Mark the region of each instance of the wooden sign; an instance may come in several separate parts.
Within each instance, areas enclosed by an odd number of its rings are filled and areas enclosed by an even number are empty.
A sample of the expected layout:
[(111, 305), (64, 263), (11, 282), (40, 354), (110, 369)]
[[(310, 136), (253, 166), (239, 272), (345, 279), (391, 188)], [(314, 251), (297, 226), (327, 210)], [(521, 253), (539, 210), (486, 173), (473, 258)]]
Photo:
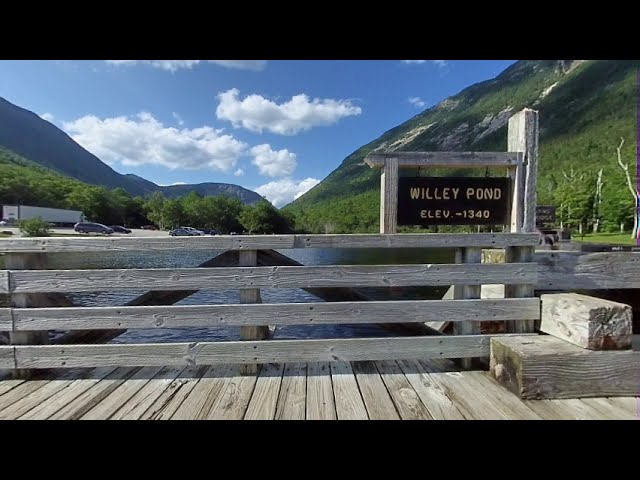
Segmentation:
[(400, 177), (398, 187), (398, 225), (503, 225), (509, 223), (510, 181), (505, 177)]
[(557, 222), (556, 213), (556, 206), (536, 206), (536, 225), (553, 225)]

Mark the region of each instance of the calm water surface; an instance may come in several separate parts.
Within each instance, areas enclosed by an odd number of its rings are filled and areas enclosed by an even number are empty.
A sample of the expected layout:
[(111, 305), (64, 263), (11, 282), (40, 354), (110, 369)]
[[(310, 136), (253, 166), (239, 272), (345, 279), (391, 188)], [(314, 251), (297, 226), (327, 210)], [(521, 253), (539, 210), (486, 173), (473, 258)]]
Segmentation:
[[(194, 267), (222, 252), (218, 251), (152, 252), (106, 252), (79, 253), (50, 255), (49, 269), (146, 268), (185, 268)], [(306, 265), (375, 265), (441, 263), (453, 262), (453, 251), (442, 249), (299, 249), (295, 250), (279, 250), (284, 254)], [(131, 330), (111, 342), (118, 343), (193, 341), (218, 341), (239, 339), (240, 327), (218, 327), (210, 328)], [(375, 325), (278, 326), (275, 333), (276, 339), (297, 338), (373, 337), (392, 335), (387, 331)], [(389, 288), (363, 288), (358, 290), (378, 300), (427, 299), (441, 298), (447, 287), (393, 287)], [(119, 306), (146, 292), (142, 288), (140, 291), (84, 293), (69, 295), (77, 306)], [(206, 305), (239, 303), (239, 290), (203, 290), (181, 301), (176, 305)], [(319, 298), (300, 289), (262, 289), (261, 294), (263, 303), (322, 302)]]

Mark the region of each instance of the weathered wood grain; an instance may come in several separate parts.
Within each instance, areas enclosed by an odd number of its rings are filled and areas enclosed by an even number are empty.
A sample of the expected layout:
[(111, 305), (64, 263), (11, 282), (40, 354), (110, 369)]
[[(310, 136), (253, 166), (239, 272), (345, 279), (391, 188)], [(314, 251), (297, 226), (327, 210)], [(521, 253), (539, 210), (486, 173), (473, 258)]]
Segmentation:
[(9, 289), (9, 278), (8, 271), (6, 270), (0, 270), (0, 294), (8, 294), (10, 290)]
[[(15, 379), (6, 381), (12, 386), (4, 392), (0, 397), (0, 411), (1, 411), (47, 385), (51, 380), (50, 375), (42, 375), (41, 372), (35, 372), (35, 375), (27, 381), (21, 381), (21, 379)], [(58, 380), (68, 380), (77, 377), (77, 371), (73, 370), (61, 372), (56, 372)]]
[(562, 400), (524, 400), (523, 403), (545, 420), (602, 420), (606, 418), (600, 411), (585, 403), (580, 399), (564, 399)]
[(495, 283), (526, 284), (535, 284), (537, 279), (537, 265), (530, 263), (513, 263), (508, 264), (494, 264), (460, 265), (438, 264), (354, 266), (331, 265), (290, 267), (246, 267), (206, 269), (140, 269), (118, 270), (107, 269), (89, 270), (10, 271), (12, 294), (47, 292), (82, 292), (116, 290), (121, 291), (142, 289), (161, 290), (169, 288), (177, 290), (246, 288), (301, 288), (324, 287), (384, 287)]
[(394, 152), (385, 153), (371, 153), (366, 156), (364, 162), (372, 168), (382, 168), (389, 159), (393, 158), (397, 158), (400, 168), (421, 168), (436, 167), (459, 168), (490, 167), (502, 167), (516, 165), (522, 162), (522, 154), (517, 152)]
[(237, 370), (229, 366), (212, 366), (205, 372), (196, 385), (176, 410), (170, 420), (201, 420), (205, 419), (229, 378), (235, 375)]
[(640, 369), (640, 352), (628, 351), (596, 351), (586, 350), (551, 336), (533, 336), (523, 337), (514, 336), (492, 339), (491, 348), (491, 374), (501, 384), (522, 398), (531, 399), (573, 398), (615, 396), (638, 396), (640, 392), (640, 380), (638, 376)]
[(81, 417), (80, 420), (107, 420), (128, 402), (153, 378), (162, 370), (158, 367), (144, 367), (135, 374)]
[(359, 387), (350, 363), (346, 362), (331, 363), (331, 374), (336, 406), (336, 412), (338, 420), (368, 420), (369, 418)]
[(50, 380), (48, 379), (41, 379), (35, 380), (31, 379), (31, 380), (20, 383), (0, 396), (0, 411), (4, 410), (16, 402), (30, 395), (34, 392), (48, 384)]
[[(454, 285), (454, 299), (480, 299), (481, 295), (481, 284), (476, 285)], [(453, 331), (454, 335), (477, 335), (481, 333), (481, 325), (479, 321), (465, 321), (463, 322), (457, 322), (453, 324)], [(482, 250), (478, 248), (465, 248), (460, 250), (460, 263), (467, 265), (474, 264), (480, 264), (482, 260)], [(471, 368), (473, 364), (473, 359), (467, 358), (461, 360), (461, 367), (465, 369)]]
[(307, 365), (303, 363), (286, 364), (284, 371), (274, 418), (277, 420), (304, 420), (306, 417), (306, 385)]
[(631, 349), (632, 337), (632, 309), (629, 305), (574, 293), (541, 295), (542, 310), (540, 330), (546, 333), (586, 349), (595, 350), (620, 350)]
[(16, 419), (25, 414), (42, 403), (49, 401), (51, 397), (69, 387), (74, 380), (72, 379), (64, 379), (53, 378), (43, 386), (30, 394), (24, 396), (16, 402), (4, 409), (0, 410), (0, 420)]
[(470, 386), (465, 380), (465, 374), (469, 372), (457, 372), (439, 373), (427, 364), (421, 361), (421, 363), (432, 379), (453, 403), (466, 419), (487, 420), (503, 420), (508, 418), (505, 413), (493, 404), (489, 399), (476, 389)]
[[(511, 265), (515, 263), (519, 264), (533, 261), (533, 255), (534, 251), (533, 247), (507, 247), (505, 253), (505, 266)], [(512, 282), (505, 282), (505, 298), (519, 298), (534, 297), (535, 291), (535, 281), (528, 285), (523, 283), (515, 284)], [(535, 320), (513, 321), (510, 320), (505, 323), (506, 331), (510, 333), (531, 333), (535, 331)], [(495, 283), (493, 282), (484, 282), (487, 283)]]
[(588, 405), (601, 412), (605, 418), (613, 420), (637, 420), (638, 417), (624, 408), (614, 403), (608, 398), (584, 398), (579, 400)]
[[(223, 250), (257, 250), (307, 248), (403, 248), (452, 247), (502, 247), (510, 245), (538, 245), (538, 234), (516, 235), (507, 233), (455, 234), (400, 234), (392, 235), (370, 234), (300, 235), (207, 236), (199, 237), (99, 237), (60, 237), (3, 239), (0, 243), (0, 253), (49, 253), (105, 251), (129, 251), (204, 250), (208, 251)], [(0, 294), (7, 284), (0, 270)]]
[(539, 274), (536, 288), (540, 290), (582, 290), (605, 289), (633, 289), (640, 288), (640, 252), (603, 252), (584, 254), (577, 252), (540, 252), (535, 256), (539, 267)]
[(352, 368), (354, 373), (370, 420), (400, 420), (400, 417), (386, 387), (374, 362), (352, 362)]
[[(264, 324), (247, 326), (242, 326), (240, 330), (240, 340), (263, 340), (269, 338), (269, 327), (267, 322), (262, 323)], [(258, 304), (262, 303), (260, 293), (260, 289), (240, 289), (240, 304)], [(257, 266), (257, 250), (239, 251), (239, 266), (244, 267), (253, 267)], [(241, 374), (246, 375), (257, 375), (258, 371), (257, 365), (253, 364), (241, 366)]]
[(405, 376), (429, 412), (430, 416), (437, 420), (464, 420), (465, 418), (447, 395), (443, 391), (436, 382), (431, 379), (430, 375), (417, 360), (402, 360), (398, 362)]
[(429, 420), (433, 419), (415, 391), (411, 386), (398, 364), (394, 361), (384, 361), (375, 363), (399, 413), (403, 420)]
[(429, 322), (444, 321), (449, 322), (517, 320), (540, 319), (540, 300), (536, 298), (520, 299), (454, 300), (421, 300), (317, 303), (230, 305), (127, 307), (90, 307), (30, 309), (13, 309), (16, 330), (81, 330), (93, 328), (106, 329), (177, 328), (198, 327), (261, 325), (269, 323), (280, 325), (347, 324)]
[(640, 419), (640, 399), (633, 397), (609, 397), (608, 401), (617, 406), (622, 408), (636, 417), (636, 419)]
[(114, 371), (117, 367), (104, 367), (93, 370), (90, 375), (83, 375), (79, 378), (72, 381), (70, 385), (55, 394), (45, 401), (39, 403), (18, 419), (23, 420), (44, 420), (50, 417), (66, 405), (72, 402)]
[(170, 419), (188, 396), (209, 367), (203, 366), (191, 366), (184, 369), (180, 375), (156, 398), (154, 402), (142, 415), (139, 419), (148, 420), (166, 420)]
[(139, 368), (118, 368), (96, 384), (70, 402), (64, 405), (48, 418), (52, 420), (77, 420), (89, 411), (96, 405), (118, 388), (128, 379), (138, 372)]
[(10, 346), (0, 346), (0, 368), (12, 369), (15, 367), (14, 354), (14, 347)]
[(524, 152), (524, 160), (522, 168), (524, 176), (523, 190), (522, 195), (524, 199), (523, 206), (522, 231), (527, 232), (535, 232), (536, 224), (535, 216), (537, 201), (538, 152), (539, 134), (539, 116), (537, 111), (529, 109), (524, 109), (510, 118), (508, 126), (508, 151)]
[(473, 371), (469, 372), (464, 372), (464, 381), (468, 383), (471, 387), (475, 388), (485, 396), (494, 406), (502, 411), (509, 419), (518, 420), (538, 420), (542, 418), (535, 413), (519, 399), (516, 395), (504, 388), (493, 379), (487, 372), (481, 371)]
[(0, 331), (10, 331), (13, 329), (12, 308), (0, 308)]
[(306, 420), (336, 420), (337, 418), (331, 375), (330, 364), (326, 362), (313, 362), (308, 364), (307, 377), (306, 412)]
[[(12, 270), (16, 271), (33, 269), (35, 271), (46, 268), (46, 259), (44, 254), (18, 254), (10, 253), (3, 256), (6, 270)], [(49, 296), (41, 294), (32, 294), (28, 295), (19, 293), (11, 293), (9, 298), (11, 307), (25, 308), (29, 307), (60, 306), (49, 303)], [(48, 332), (44, 331), (31, 332), (27, 331), (21, 332), (11, 331), (9, 335), (10, 344), (15, 345), (27, 345), (50, 344)], [(12, 371), (13, 378), (29, 378), (35, 373), (27, 369), (16, 369)], [(9, 277), (9, 288), (12, 280)]]
[[(305, 288), (304, 290), (321, 299), (327, 302), (356, 301), (371, 301), (370, 297), (353, 288), (345, 287), (336, 287), (332, 288)], [(425, 335), (433, 335), (438, 333), (423, 323), (385, 323), (380, 325), (383, 328), (400, 334)], [(258, 265), (263, 266), (285, 265), (292, 266), (300, 266), (302, 264), (274, 250), (260, 250), (258, 253)]]
[(489, 354), (490, 335), (460, 336), (369, 338), (290, 340), (143, 344), (16, 346), (16, 364), (18, 368), (62, 368), (112, 366), (165, 366), (297, 362), (379, 360), (422, 358), (464, 358), (485, 356)]
[(137, 420), (153, 405), (158, 397), (171, 385), (184, 369), (181, 365), (180, 367), (165, 367), (122, 405), (110, 418), (110, 420)]
[(269, 364), (262, 365), (251, 400), (245, 413), (244, 420), (273, 420), (275, 416), (276, 408), (280, 390), (284, 368), (284, 364)]
[(16, 387), (21, 384), (26, 380), (22, 379), (12, 379), (9, 371), (9, 375), (4, 376), (0, 384), (0, 396)]
[(210, 420), (242, 420), (247, 409), (256, 384), (257, 375), (248, 376), (244, 376), (238, 376), (230, 377), (222, 391), (213, 405), (206, 418)]
[[(118, 336), (126, 332), (125, 328), (116, 330), (95, 330), (71, 331), (58, 337), (53, 343), (64, 344), (80, 344), (107, 343)], [(125, 306), (160, 305), (171, 305), (197, 292), (197, 290), (187, 291), (173, 291), (175, 290), (164, 291), (163, 290), (146, 292), (126, 303)], [(205, 268), (238, 266), (239, 251), (227, 251), (198, 265), (197, 268)], [(69, 305), (58, 304), (59, 307), (73, 306), (73, 304)], [(62, 298), (62, 294), (49, 294), (56, 295)]]
[(397, 230), (398, 187), (399, 173), (398, 159), (394, 157), (384, 159), (383, 169), (381, 176), (380, 217), (380, 234), (395, 234)]

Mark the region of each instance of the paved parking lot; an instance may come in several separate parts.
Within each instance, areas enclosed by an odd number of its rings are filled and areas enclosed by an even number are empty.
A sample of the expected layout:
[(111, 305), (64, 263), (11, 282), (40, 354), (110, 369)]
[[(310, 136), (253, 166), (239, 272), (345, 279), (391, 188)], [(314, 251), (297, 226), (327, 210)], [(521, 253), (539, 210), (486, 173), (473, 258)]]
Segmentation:
[[(169, 232), (163, 231), (146, 230), (138, 229), (132, 229), (132, 234), (124, 234), (114, 233), (113, 236), (123, 236), (146, 237), (150, 237), (167, 236)], [(51, 228), (53, 234), (80, 235), (71, 228)], [(0, 227), (0, 231), (11, 231), (16, 238), (21, 236), (19, 228), (13, 227), (8, 227)], [(102, 234), (89, 234), (99, 236)]]

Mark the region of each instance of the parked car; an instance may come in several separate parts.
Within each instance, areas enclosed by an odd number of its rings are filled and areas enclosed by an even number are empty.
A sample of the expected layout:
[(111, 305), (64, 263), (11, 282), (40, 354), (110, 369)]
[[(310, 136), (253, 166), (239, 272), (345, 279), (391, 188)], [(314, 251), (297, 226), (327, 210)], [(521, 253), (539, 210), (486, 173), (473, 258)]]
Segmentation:
[(109, 227), (116, 233), (121, 233), (128, 234), (132, 233), (132, 231), (122, 226), (113, 225)]
[(198, 236), (201, 234), (197, 233), (195, 233), (192, 231), (181, 227), (170, 231), (169, 234), (171, 236)]
[(0, 226), (6, 226), (8, 223), (4, 220), (0, 220)]
[(156, 225), (150, 224), (152, 225), (145, 225), (141, 226), (141, 229), (146, 230), (159, 230), (159, 227)]
[(220, 235), (220, 232), (214, 229), (208, 229), (204, 228), (199, 230), (205, 234), (206, 235)]
[(102, 224), (97, 223), (85, 222), (81, 222), (74, 225), (74, 231), (81, 233), (95, 233), (110, 234), (115, 233), (113, 229)]
[(204, 236), (205, 234), (203, 231), (196, 229), (192, 227), (187, 227), (181, 226), (180, 229), (182, 229), (186, 230), (190, 232), (192, 236)]

